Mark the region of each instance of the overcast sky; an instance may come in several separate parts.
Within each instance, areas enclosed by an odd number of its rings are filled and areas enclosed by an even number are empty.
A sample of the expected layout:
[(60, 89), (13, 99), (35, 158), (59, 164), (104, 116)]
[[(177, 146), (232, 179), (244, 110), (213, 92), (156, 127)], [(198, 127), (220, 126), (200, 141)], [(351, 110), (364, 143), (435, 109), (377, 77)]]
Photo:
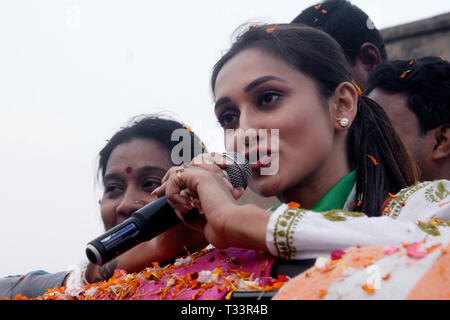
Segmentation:
[[(107, 139), (133, 116), (145, 113), (164, 112), (190, 125), (211, 150), (223, 151), (221, 131), (214, 116), (209, 83), (210, 72), (214, 64), (231, 43), (231, 35), (239, 25), (250, 22), (290, 22), (300, 11), (318, 1), (283, 0), (279, 1), (257, 0), (180, 0), (176, 1), (98, 0), (0, 0), (0, 213), (0, 276), (20, 274), (39, 269), (56, 272), (83, 261), (85, 244), (103, 232), (98, 203), (101, 191), (95, 180), (97, 155)], [(379, 29), (450, 12), (450, 0), (413, 1), (353, 0), (354, 4), (365, 10)]]

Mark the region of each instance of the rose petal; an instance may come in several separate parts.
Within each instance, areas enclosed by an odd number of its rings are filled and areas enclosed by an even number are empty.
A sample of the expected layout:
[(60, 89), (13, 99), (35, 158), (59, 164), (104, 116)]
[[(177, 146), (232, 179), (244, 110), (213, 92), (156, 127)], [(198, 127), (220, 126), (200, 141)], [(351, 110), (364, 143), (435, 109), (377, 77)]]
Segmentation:
[(331, 254), (331, 260), (337, 260), (342, 258), (345, 254), (345, 252), (341, 250), (334, 250)]
[(409, 244), (407, 248), (407, 255), (412, 258), (419, 259), (420, 259), (426, 256), (426, 252), (422, 247), (422, 243), (420, 242), (416, 242)]
[(400, 249), (397, 247), (392, 245), (388, 245), (384, 247), (384, 255), (391, 255), (399, 251)]

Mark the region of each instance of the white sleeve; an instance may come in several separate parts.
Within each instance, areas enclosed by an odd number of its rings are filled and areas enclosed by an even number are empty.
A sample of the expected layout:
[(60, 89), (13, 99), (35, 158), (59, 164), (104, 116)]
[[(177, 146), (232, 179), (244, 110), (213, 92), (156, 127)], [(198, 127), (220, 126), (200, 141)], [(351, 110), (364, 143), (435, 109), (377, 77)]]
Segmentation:
[[(298, 208), (290, 208), (287, 204), (282, 204), (271, 214), (266, 233), (266, 243), (270, 253), (284, 259), (306, 259), (328, 254), (334, 250), (339, 249), (343, 250), (351, 246), (387, 245), (388, 244), (399, 245), (403, 242), (408, 242), (422, 241), (429, 234), (434, 234), (423, 227), (428, 226), (439, 234), (441, 230), (449, 231), (448, 223), (439, 225), (436, 220), (450, 219), (450, 181), (442, 180), (440, 181), (421, 183), (400, 191), (384, 210), (389, 214), (378, 217), (368, 217), (362, 213), (340, 210), (333, 210), (319, 213)], [(436, 218), (433, 225), (428, 224), (432, 218)]]

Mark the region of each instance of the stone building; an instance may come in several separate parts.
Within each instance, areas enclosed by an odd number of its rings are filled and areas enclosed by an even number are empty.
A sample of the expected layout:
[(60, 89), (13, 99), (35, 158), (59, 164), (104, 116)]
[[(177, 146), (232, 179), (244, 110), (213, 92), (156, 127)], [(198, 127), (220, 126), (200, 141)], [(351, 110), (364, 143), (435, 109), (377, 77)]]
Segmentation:
[(417, 21), (380, 30), (385, 42), (389, 60), (401, 59), (406, 60), (429, 55), (440, 56), (450, 61), (450, 12), (447, 13)]

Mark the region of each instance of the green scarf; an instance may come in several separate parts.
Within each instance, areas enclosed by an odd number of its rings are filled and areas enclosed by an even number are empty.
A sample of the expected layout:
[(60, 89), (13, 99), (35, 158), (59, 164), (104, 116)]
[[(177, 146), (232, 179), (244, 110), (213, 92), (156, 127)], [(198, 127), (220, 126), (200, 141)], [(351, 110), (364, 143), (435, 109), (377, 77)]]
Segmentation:
[[(356, 171), (352, 171), (341, 179), (339, 182), (323, 195), (321, 199), (315, 204), (311, 210), (317, 212), (323, 212), (335, 209), (342, 209), (355, 183), (356, 177)], [(270, 208), (270, 211), (274, 211), (282, 204), (280, 203)]]
[(343, 177), (341, 180), (326, 193), (322, 197), (313, 207), (311, 210), (317, 212), (323, 212), (335, 209), (342, 209), (354, 185), (356, 178), (356, 171), (352, 171), (352, 172)]

